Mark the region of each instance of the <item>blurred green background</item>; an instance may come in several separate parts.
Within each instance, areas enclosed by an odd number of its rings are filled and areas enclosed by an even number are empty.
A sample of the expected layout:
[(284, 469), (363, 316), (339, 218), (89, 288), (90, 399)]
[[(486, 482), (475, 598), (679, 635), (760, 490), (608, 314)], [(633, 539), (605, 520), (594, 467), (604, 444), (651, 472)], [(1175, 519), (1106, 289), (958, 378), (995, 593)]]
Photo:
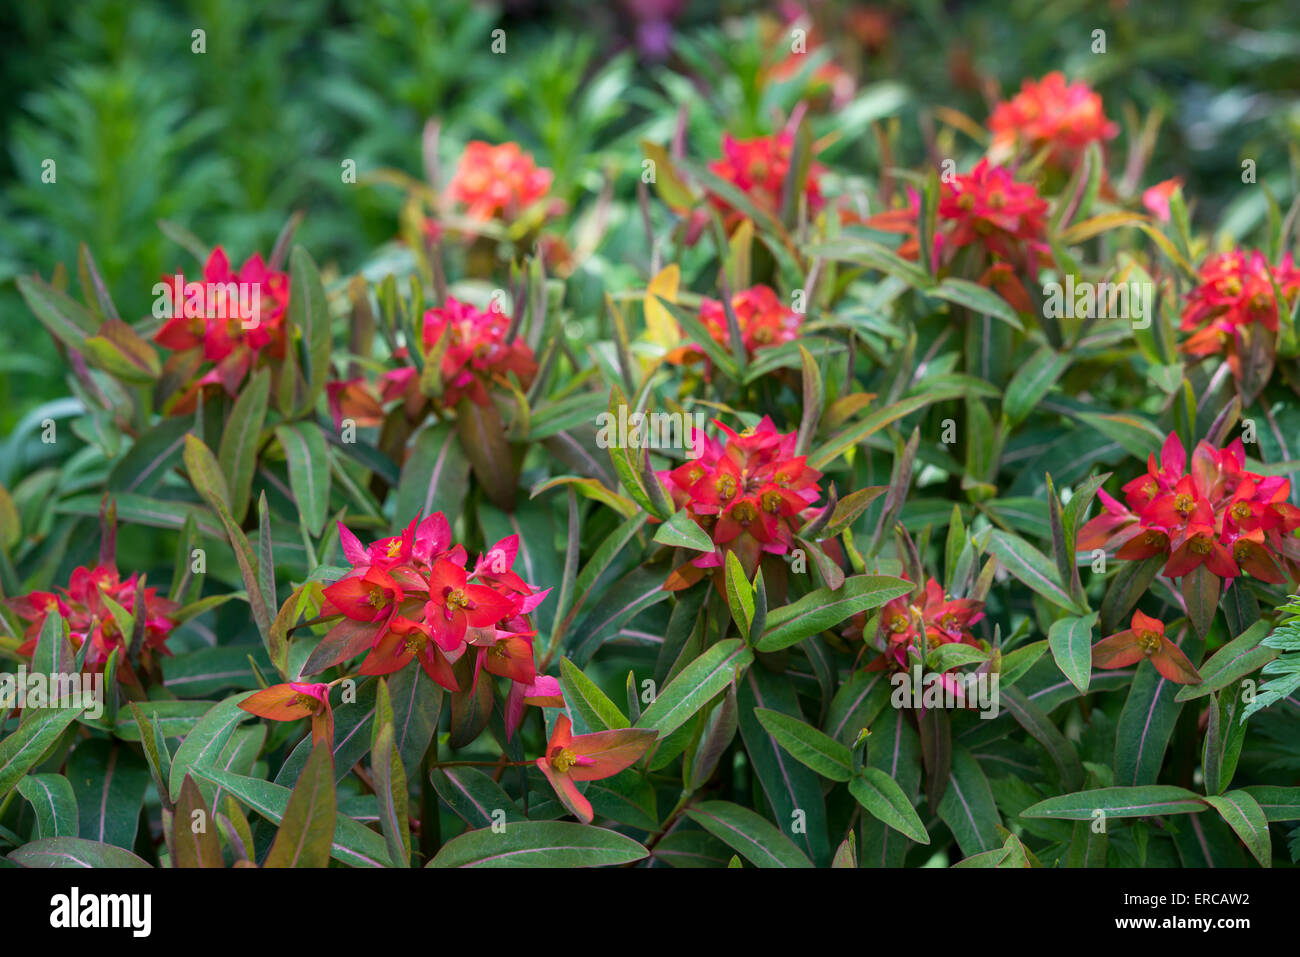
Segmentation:
[[(43, 404), (67, 394), (58, 355), (14, 291), (13, 276), (63, 265), (74, 274), (78, 242), (88, 243), (126, 319), (146, 315), (156, 278), (190, 262), (186, 253), (158, 230), (158, 219), (174, 221), (238, 258), (269, 249), (291, 211), (307, 212), (298, 237), (327, 269), (353, 272), (396, 234), (400, 194), (392, 188), (341, 183), (341, 162), (353, 158), (360, 173), (389, 166), (420, 175), (420, 132), (429, 117), (441, 118), (443, 164), (451, 163), (467, 139), (516, 140), (556, 173), (555, 188), (572, 209), (571, 244), (609, 173), (615, 201), (593, 269), (639, 269), (647, 258), (635, 203), (641, 136), (668, 141), (679, 106), (688, 105), (690, 150), (712, 159), (723, 128), (744, 136), (771, 130), (800, 93), (764, 94), (758, 71), (789, 38), (778, 27), (793, 15), (788, 5), (667, 0), (495, 4), (440, 0), (304, 0), (282, 5), (250, 0), (87, 0), (74, 4), (4, 4), (0, 21), (0, 435), (21, 431)], [(824, 112), (817, 123), (846, 135), (826, 160), (841, 172), (873, 182), (882, 165), (868, 123), (895, 114), (916, 149), (893, 162), (914, 167), (923, 159), (920, 118), (926, 105), (952, 106), (983, 124), (992, 92), (1013, 93), (1023, 78), (1058, 69), (1094, 84), (1123, 131), (1109, 153), (1112, 176), (1119, 175), (1131, 131), (1125, 120), (1159, 110), (1167, 117), (1144, 185), (1182, 174), (1198, 225), (1246, 238), (1268, 213), (1264, 190), (1241, 188), (1241, 159), (1256, 159), (1259, 177), (1286, 208), (1295, 192), (1293, 157), (1300, 134), (1300, 28), (1293, 3), (1190, 0), (1186, 3), (920, 2), (806, 4), (840, 62), (855, 75), (860, 95), (840, 113)], [(56, 160), (57, 182), (41, 182), (44, 159)], [(505, 29), (506, 53), (490, 52), (495, 29)], [(191, 52), (195, 29), (205, 30), (205, 54)], [(1106, 31), (1106, 54), (1091, 52), (1097, 29)]]

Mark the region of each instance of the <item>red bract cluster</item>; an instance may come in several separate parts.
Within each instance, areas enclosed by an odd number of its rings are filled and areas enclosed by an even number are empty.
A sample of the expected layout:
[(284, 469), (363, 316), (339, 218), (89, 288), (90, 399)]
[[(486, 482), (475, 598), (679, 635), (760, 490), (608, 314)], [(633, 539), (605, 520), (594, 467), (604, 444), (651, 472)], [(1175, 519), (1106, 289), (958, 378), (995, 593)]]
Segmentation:
[(1019, 93), (995, 107), (989, 122), (995, 146), (1023, 145), (1033, 152), (1048, 148), (1047, 163), (1057, 166), (1072, 166), (1091, 142), (1103, 143), (1119, 134), (1119, 126), (1105, 117), (1101, 97), (1083, 82), (1067, 83), (1063, 72), (1052, 72), (1038, 81), (1024, 79)]
[[(785, 184), (789, 172), (795, 137), (791, 131), (784, 132), (741, 141), (724, 132), (722, 143), (723, 158), (709, 163), (708, 167), (711, 172), (743, 191), (754, 204), (775, 216), (781, 215)], [(816, 214), (824, 204), (819, 181), (823, 170), (819, 164), (810, 163), (804, 193), (809, 215)], [(724, 223), (729, 232), (745, 216), (721, 197), (713, 195), (712, 202), (724, 216)]]
[(29, 625), (25, 632), (26, 641), (16, 649), (19, 655), (30, 656), (35, 651), (41, 630), (49, 614), (56, 614), (68, 622), (72, 647), (77, 651), (89, 640), (84, 659), (85, 669), (101, 672), (113, 650), (119, 650), (117, 677), (127, 684), (140, 684), (126, 654), (133, 635), (123, 635), (120, 623), (106, 600), (116, 603), (134, 621), (137, 632), (142, 628), (141, 639), (131, 653), (138, 651), (141, 669), (152, 672), (155, 653), (170, 655), (166, 642), (175, 625), (170, 616), (178, 609), (177, 603), (158, 596), (156, 588), (150, 587), (140, 590), (144, 608), (138, 610), (135, 602), (141, 577), (136, 572), (123, 582), (114, 566), (101, 564), (92, 569), (84, 566), (75, 569), (66, 588), (58, 588), (59, 593), (36, 591), (20, 597), (7, 600), (6, 604)]
[[(485, 312), (449, 296), (444, 306), (428, 309), (423, 320), (422, 339), (426, 362), (437, 362), (441, 378), (440, 407), (452, 408), (465, 398), (483, 407), (490, 402), (488, 388), (495, 380), (503, 383), (512, 372), (526, 390), (538, 370), (533, 351), (522, 339), (509, 337), (511, 319), (494, 307)], [(428, 397), (420, 389), (420, 373), (413, 365), (388, 371), (381, 379), (378, 394), (362, 378), (329, 384), (328, 391), (336, 425), (346, 416), (362, 424), (376, 424), (382, 416), (382, 404), (401, 399), (412, 422), (424, 417)], [(395, 354), (398, 359), (410, 358), (403, 348)]]
[[(935, 234), (930, 255), (936, 269), (949, 266), (962, 248), (977, 247), (991, 260), (978, 281), (996, 291), (1020, 312), (1033, 312), (1033, 306), (1019, 275), (1035, 276), (1040, 265), (1050, 261), (1050, 248), (1046, 240), (1047, 204), (1032, 185), (1016, 182), (1010, 170), (983, 159), (969, 173), (941, 183)], [(875, 214), (865, 220), (865, 225), (875, 230), (900, 234), (904, 237), (896, 252), (910, 261), (919, 259), (919, 234), (920, 196), (909, 188), (907, 206)]]
[(820, 473), (806, 464), (806, 456), (795, 454), (796, 433), (781, 434), (766, 416), (757, 427), (738, 433), (714, 420), (727, 438), (723, 443), (697, 432), (692, 439), (697, 457), (672, 470), (657, 473), (677, 507), (687, 509), (695, 522), (711, 536), (716, 550), (702, 555), (673, 575), (669, 589), (685, 588), (702, 577), (705, 569), (721, 567), (725, 550), (735, 551), (748, 576), (753, 577), (762, 553), (785, 554), (793, 545), (798, 528), (808, 516), (804, 514), (820, 497)]
[(464, 547), (451, 544), (450, 526), (441, 512), (415, 520), (400, 535), (382, 539), (366, 547), (341, 523), (340, 534), (345, 558), (353, 567), (347, 576), (325, 588), (323, 614), (345, 616), (324, 641), (341, 641), (344, 659), (362, 651), (368, 651), (359, 673), (370, 675), (390, 674), (417, 660), (431, 679), (450, 691), (463, 690), (451, 666), (467, 654), (473, 655), (473, 684), (484, 670), (514, 682), (511, 695), (521, 700), (546, 690), (537, 686), (532, 643), (535, 634), (529, 616), (550, 591), (537, 592), (511, 570), (520, 545), (516, 535), (497, 543), (471, 567)]
[[(194, 410), (199, 390), (218, 385), (232, 397), (264, 350), (275, 360), (284, 360), (286, 347), (285, 314), (289, 300), (290, 282), (287, 274), (271, 270), (257, 253), (234, 272), (223, 249), (218, 245), (209, 255), (200, 284), (187, 283), (183, 275), (163, 277), (169, 318), (154, 336), (156, 343), (177, 353), (167, 361), (167, 371), (181, 376), (189, 385), (169, 407), (171, 414), (184, 414)], [(214, 367), (196, 379), (194, 375), (204, 363), (215, 363)]]
[(516, 143), (509, 142), (496, 146), (480, 141), (472, 141), (466, 147), (456, 172), (448, 186), (448, 195), (452, 201), (466, 204), (468, 216), (483, 221), (499, 217), (508, 221), (514, 219), (525, 209), (545, 197), (551, 186), (553, 175), (549, 169), (537, 166), (531, 154), (522, 151)]
[(1189, 293), (1181, 324), (1182, 331), (1194, 333), (1182, 345), (1183, 352), (1198, 356), (1225, 353), (1235, 374), (1239, 374), (1239, 350), (1242, 335), (1257, 327), (1276, 334), (1279, 320), (1274, 281), (1285, 297), (1290, 298), (1300, 289), (1300, 269), (1295, 268), (1289, 251), (1276, 268), (1272, 268), (1261, 252), (1232, 251), (1208, 256), (1197, 274), (1201, 283)]
[[(487, 385), (495, 378), (503, 379), (512, 372), (526, 389), (538, 369), (531, 348), (519, 338), (508, 339), (510, 319), (495, 306), (484, 312), (469, 304), (449, 297), (444, 306), (430, 309), (425, 313), (422, 335), (425, 352), (430, 359), (440, 354), (439, 367), (442, 379), (442, 403), (450, 408), (466, 397), (478, 405), (488, 405)], [(419, 395), (416, 369), (409, 367), (390, 372), (384, 377), (383, 400), (402, 398), (408, 401)]]
[(949, 248), (954, 251), (970, 245), (981, 246), (996, 259), (1028, 268), (1031, 274), (1036, 272), (1038, 258), (1048, 255), (1045, 240), (1048, 205), (1031, 184), (1016, 182), (1010, 170), (983, 159), (967, 174), (954, 176), (950, 182), (943, 182), (938, 207), (940, 227), (935, 241), (947, 259)]
[(1102, 491), (1097, 492), (1106, 509), (1080, 529), (1079, 549), (1118, 548), (1117, 557), (1128, 561), (1168, 555), (1164, 575), (1178, 579), (1202, 565), (1219, 578), (1232, 579), (1244, 572), (1264, 582), (1300, 581), (1300, 540), (1292, 534), (1300, 525), (1300, 509), (1289, 503), (1290, 481), (1280, 476), (1266, 477), (1246, 470), (1242, 441), (1234, 440), (1226, 449), (1216, 449), (1204, 440), (1195, 447), (1189, 466), (1185, 449), (1175, 433), (1166, 439), (1159, 462), (1152, 453), (1147, 472), (1124, 485), (1125, 505)]
[[(764, 284), (733, 294), (731, 301), (746, 354), (751, 357), (760, 349), (793, 341), (798, 337), (802, 316), (784, 304), (773, 290)], [(730, 349), (729, 326), (723, 302), (705, 297), (700, 303), (700, 320), (715, 341)], [(671, 362), (688, 363), (703, 359), (707, 364), (707, 354), (699, 344), (691, 342), (674, 350), (666, 357)]]
[[(909, 653), (914, 650), (920, 654), (920, 637), (924, 633), (927, 646), (932, 649), (942, 644), (961, 643), (978, 647), (978, 643), (970, 629), (984, 617), (983, 601), (949, 598), (937, 579), (931, 578), (926, 582), (920, 605), (913, 604), (913, 596), (905, 596), (891, 600), (881, 609), (877, 636), (882, 651), (866, 668), (872, 671), (904, 669), (909, 668)], [(855, 617), (853, 625), (845, 634), (850, 638), (864, 638), (865, 614)]]

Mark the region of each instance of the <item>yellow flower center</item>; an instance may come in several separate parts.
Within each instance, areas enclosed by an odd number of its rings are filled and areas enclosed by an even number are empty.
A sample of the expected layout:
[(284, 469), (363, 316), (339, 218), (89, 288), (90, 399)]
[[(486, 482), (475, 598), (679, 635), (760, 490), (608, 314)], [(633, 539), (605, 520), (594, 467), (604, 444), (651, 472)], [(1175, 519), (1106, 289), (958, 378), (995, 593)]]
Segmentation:
[(743, 525), (747, 525), (753, 521), (757, 516), (757, 511), (749, 501), (742, 501), (733, 508), (731, 514), (734, 519)]
[(1201, 536), (1193, 539), (1190, 544), (1191, 551), (1195, 554), (1201, 556), (1208, 555), (1212, 550), (1212, 543), (1206, 538)]
[(577, 756), (571, 749), (565, 748), (550, 758), (550, 763), (553, 769), (560, 773), (566, 773), (577, 761)]
[(1160, 636), (1153, 631), (1145, 630), (1138, 633), (1138, 642), (1144, 654), (1149, 656), (1155, 653), (1160, 647)]

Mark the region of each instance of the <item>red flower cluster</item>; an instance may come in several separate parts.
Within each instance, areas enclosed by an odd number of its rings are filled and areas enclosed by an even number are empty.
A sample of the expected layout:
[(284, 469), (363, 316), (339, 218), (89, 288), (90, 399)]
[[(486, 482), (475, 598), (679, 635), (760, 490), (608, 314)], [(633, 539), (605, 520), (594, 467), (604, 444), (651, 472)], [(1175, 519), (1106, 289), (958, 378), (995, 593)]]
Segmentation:
[[(210, 253), (200, 284), (186, 283), (183, 275), (163, 277), (170, 316), (153, 338), (156, 343), (177, 353), (167, 363), (168, 370), (186, 370), (190, 363), (196, 369), (205, 361), (216, 365), (193, 383), (170, 407), (171, 414), (184, 414), (194, 410), (199, 389), (218, 384), (232, 397), (265, 348), (274, 360), (284, 360), (286, 347), (285, 312), (289, 301), (290, 281), (287, 274), (269, 269), (259, 253), (246, 260), (237, 273), (231, 269), (226, 253), (219, 245)], [(242, 315), (245, 306), (255, 306), (255, 314)]]
[(353, 567), (347, 576), (325, 588), (323, 614), (345, 616), (324, 641), (341, 640), (345, 658), (364, 650), (369, 651), (359, 670), (362, 675), (392, 674), (417, 659), (431, 679), (450, 691), (462, 690), (451, 666), (467, 653), (474, 654), (474, 684), (482, 671), (512, 680), (511, 697), (523, 701), (546, 690), (537, 684), (532, 642), (536, 633), (528, 616), (550, 591), (537, 592), (510, 569), (518, 553), (519, 537), (513, 535), (497, 543), (470, 568), (464, 546), (452, 545), (449, 523), (441, 512), (419, 521), (418, 516), (400, 535), (382, 539), (366, 547), (341, 523), (339, 527), (344, 556)]
[[(710, 171), (745, 192), (754, 204), (777, 216), (781, 213), (784, 184), (790, 168), (795, 136), (789, 130), (778, 134), (739, 141), (726, 132), (722, 136), (722, 158), (707, 164)], [(807, 208), (810, 215), (819, 211), (825, 203), (820, 189), (820, 178), (824, 168), (813, 162), (809, 167), (805, 189)], [(711, 200), (724, 216), (724, 224), (729, 231), (746, 216), (715, 194)]]
[[(952, 182), (941, 183), (935, 234), (929, 256), (936, 269), (950, 265), (960, 248), (978, 244), (994, 260), (979, 278), (980, 283), (995, 290), (1020, 312), (1033, 312), (1033, 303), (1016, 272), (1020, 269), (1033, 276), (1041, 262), (1050, 261), (1050, 249), (1046, 241), (1046, 217), (1048, 206), (1032, 185), (1016, 182), (1009, 168), (992, 165), (984, 158), (967, 175), (956, 175)], [(865, 225), (875, 230), (900, 234), (904, 237), (897, 250), (899, 256), (914, 261), (919, 258), (919, 232), (920, 198), (915, 190), (908, 189), (908, 205), (876, 214), (865, 220)]]
[[(786, 306), (772, 289), (765, 285), (758, 285), (732, 295), (731, 303), (736, 316), (746, 354), (751, 357), (760, 349), (793, 341), (798, 337), (802, 316)], [(723, 302), (705, 297), (700, 306), (700, 320), (715, 341), (730, 349), (730, 339), (728, 323)], [(702, 359), (707, 362), (707, 354), (698, 343), (689, 343), (671, 351), (666, 358), (671, 362), (688, 363)]]
[(945, 253), (973, 244), (980, 245), (997, 259), (1020, 266), (1027, 266), (1031, 274), (1036, 272), (1038, 257), (1048, 255), (1045, 241), (1047, 205), (1033, 185), (1016, 182), (1010, 170), (983, 159), (967, 174), (954, 176), (951, 182), (943, 182), (937, 211), (941, 221), (941, 228), (936, 237), (936, 244)]
[(525, 209), (546, 196), (554, 177), (550, 170), (536, 165), (531, 154), (522, 151), (517, 143), (509, 142), (496, 146), (479, 140), (468, 143), (453, 178), (448, 186), (448, 195), (453, 201), (466, 204), (469, 217), (483, 222), (497, 217), (512, 221)]
[(677, 508), (686, 508), (695, 522), (711, 536), (716, 548), (674, 573), (670, 589), (687, 587), (703, 576), (705, 569), (722, 567), (724, 550), (735, 551), (747, 575), (753, 577), (762, 553), (785, 554), (794, 544), (795, 535), (807, 509), (820, 498), (820, 472), (806, 465), (806, 457), (794, 454), (797, 434), (780, 434), (767, 416), (756, 427), (739, 434), (715, 420), (715, 424), (727, 435), (724, 443), (697, 432), (691, 438), (697, 456), (673, 470), (657, 473)]
[(1083, 82), (1068, 84), (1063, 73), (1054, 71), (1038, 81), (1024, 79), (1020, 92), (1009, 100), (997, 104), (989, 122), (995, 147), (1022, 144), (1035, 153), (1044, 148), (1049, 148), (1047, 163), (1059, 167), (1071, 166), (1087, 145), (1095, 141), (1103, 143), (1119, 133), (1119, 126), (1106, 118), (1100, 96)]
[(1267, 477), (1244, 470), (1245, 456), (1241, 440), (1235, 440), (1225, 449), (1216, 449), (1202, 440), (1192, 454), (1189, 473), (1185, 449), (1176, 434), (1171, 433), (1164, 443), (1159, 464), (1152, 453), (1147, 472), (1123, 486), (1126, 506), (1099, 489), (1105, 511), (1079, 530), (1079, 549), (1118, 548), (1117, 558), (1135, 560), (1168, 555), (1164, 575), (1178, 579), (1203, 564), (1218, 578), (1233, 579), (1244, 571), (1264, 582), (1300, 581), (1300, 540), (1292, 534), (1300, 525), (1300, 509), (1289, 503), (1290, 481), (1280, 476)]
[(129, 685), (140, 683), (124, 655), (130, 636), (124, 635), (104, 597), (114, 602), (134, 620), (144, 615), (143, 636), (139, 649), (141, 667), (148, 671), (152, 670), (154, 652), (170, 656), (166, 643), (175, 625), (170, 617), (179, 607), (176, 602), (158, 596), (156, 587), (143, 588), (143, 608), (138, 613), (135, 602), (140, 575), (136, 572), (123, 582), (114, 566), (101, 564), (92, 569), (84, 566), (74, 569), (67, 588), (59, 588), (61, 594), (39, 591), (5, 601), (7, 605), (22, 619), (30, 623), (25, 632), (26, 641), (16, 650), (19, 655), (33, 655), (47, 616), (52, 613), (69, 622), (71, 646), (78, 651), (89, 641), (84, 660), (86, 669), (100, 672), (114, 649), (122, 652), (118, 665), (118, 678)]
[(1300, 291), (1300, 269), (1295, 268), (1289, 251), (1274, 270), (1260, 251), (1244, 252), (1240, 250), (1208, 256), (1199, 271), (1200, 284), (1189, 293), (1181, 324), (1182, 331), (1194, 333), (1182, 345), (1182, 351), (1197, 356), (1225, 353), (1235, 374), (1239, 374), (1239, 348), (1241, 335), (1257, 327), (1275, 333), (1278, 328), (1278, 310), (1273, 281), (1287, 298)]
[[(902, 596), (887, 603), (880, 611), (878, 637), (884, 651), (866, 667), (871, 671), (907, 669), (909, 652), (914, 649), (919, 653), (921, 633), (925, 635), (927, 646), (932, 649), (943, 644), (957, 643), (980, 646), (969, 628), (984, 617), (984, 602), (971, 599), (955, 599), (947, 597), (941, 584), (931, 577), (925, 584), (922, 603), (918, 606), (911, 603), (911, 596)], [(863, 637), (866, 615), (855, 616), (853, 627), (846, 632), (846, 637)]]
[[(488, 386), (495, 379), (504, 380), (508, 373), (514, 373), (523, 389), (529, 386), (538, 369), (532, 349), (521, 338), (507, 339), (511, 319), (494, 307), (485, 312), (449, 296), (444, 306), (426, 310), (422, 331), (423, 349), (431, 360), (441, 351), (439, 366), (442, 378), (441, 406), (452, 408), (464, 397), (483, 407), (490, 402)], [(416, 420), (424, 417), (426, 398), (420, 390), (419, 372), (411, 364), (383, 374), (378, 393), (361, 378), (328, 384), (327, 389), (336, 426), (345, 417), (352, 417), (360, 424), (376, 424), (382, 419), (382, 404), (399, 399), (404, 402), (409, 419)], [(395, 358), (408, 359), (406, 349), (397, 350)]]

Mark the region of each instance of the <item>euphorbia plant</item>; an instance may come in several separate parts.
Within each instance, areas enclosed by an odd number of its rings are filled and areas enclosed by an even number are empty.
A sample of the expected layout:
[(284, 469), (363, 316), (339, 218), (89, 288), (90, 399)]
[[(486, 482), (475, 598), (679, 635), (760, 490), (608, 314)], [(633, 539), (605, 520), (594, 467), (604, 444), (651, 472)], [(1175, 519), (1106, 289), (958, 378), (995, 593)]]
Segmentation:
[[(611, 137), (607, 155), (656, 175), (632, 183), (618, 162), (593, 195), (553, 136), (446, 137), (469, 146), (442, 155), (436, 120), (424, 129), (422, 181), (387, 170), (367, 182), (406, 190), (396, 239), (367, 262), (316, 265), (287, 229), (266, 258), (232, 259), (177, 230), (209, 282), (249, 281), (263, 296), (259, 323), (247, 327), (198, 302), (165, 317), (122, 320), (87, 250), (78, 301), (61, 281), (21, 277), (20, 289), (63, 353), (77, 407), (73, 439), (0, 496), (0, 655), (17, 667), (117, 672), (101, 715), (0, 700), (0, 851), (23, 865), (58, 857), (172, 866), (385, 866), (544, 863), (856, 866), (1272, 863), (1294, 792), (1287, 588), (1300, 570), (1287, 396), (1294, 341), (1292, 251), (1275, 228), (1255, 256), (1194, 234), (1180, 188), (1142, 181), (1154, 123), (1131, 145), (1093, 89), (1057, 74), (1031, 80), (981, 122), (938, 111), (923, 137), (938, 168), (903, 169), (917, 142), (891, 118), (864, 149), (838, 125), (882, 110), (879, 100), (800, 103), (809, 81), (842, 87), (829, 30), (820, 31), (817, 69), (766, 49), (742, 83), (694, 76), (710, 92), (632, 151)], [(1110, 291), (1051, 309), (1048, 287), (1085, 288), (1133, 282), (1160, 299), (1149, 313), (1114, 315)], [(1267, 708), (1248, 701), (1258, 671)]]

